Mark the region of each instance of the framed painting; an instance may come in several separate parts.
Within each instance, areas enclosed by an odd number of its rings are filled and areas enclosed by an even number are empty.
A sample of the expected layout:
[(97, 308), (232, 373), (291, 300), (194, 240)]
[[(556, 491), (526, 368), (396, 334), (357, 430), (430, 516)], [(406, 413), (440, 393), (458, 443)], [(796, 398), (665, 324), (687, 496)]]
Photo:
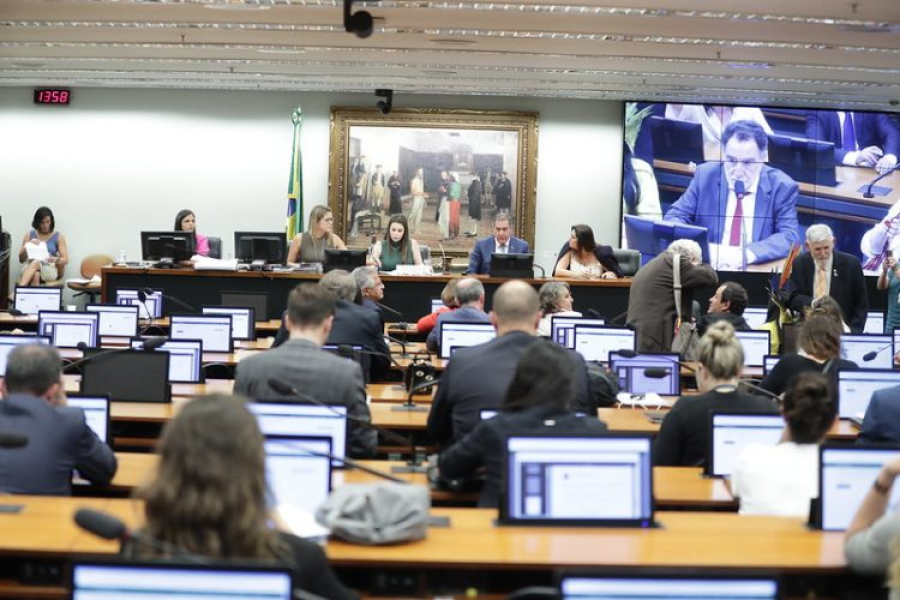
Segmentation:
[(375, 239), (383, 240), (393, 215), (403, 215), (407, 220), (411, 236), (435, 255), (442, 252), (449, 256), (465, 256), (471, 251), (476, 240), (491, 234), (495, 216), (507, 214), (514, 234), (534, 245), (538, 114), (529, 112), (452, 109), (396, 109), (385, 115), (376, 109), (333, 107), (331, 113), (329, 203), (335, 217), (335, 232), (344, 239), (348, 247), (366, 247)]

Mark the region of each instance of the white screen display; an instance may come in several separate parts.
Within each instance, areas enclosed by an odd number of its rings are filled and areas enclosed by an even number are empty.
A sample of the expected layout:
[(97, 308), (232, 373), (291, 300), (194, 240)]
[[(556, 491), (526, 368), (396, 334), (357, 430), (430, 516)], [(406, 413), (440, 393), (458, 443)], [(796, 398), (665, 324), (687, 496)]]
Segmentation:
[(332, 453), (330, 441), (298, 437), (294, 438), (283, 438), (267, 437), (265, 444), (267, 481), (276, 506), (285, 504), (301, 508), (313, 514), (327, 498), (330, 491), (331, 467), (328, 456), (319, 456), (306, 452)]
[(615, 352), (621, 350), (635, 350), (635, 332), (629, 329), (621, 328), (596, 326), (577, 324), (574, 329), (574, 350), (580, 354), (586, 360), (602, 362), (606, 363), (610, 352)]
[(884, 334), (884, 313), (880, 311), (869, 311), (863, 333), (868, 334)]
[(775, 366), (780, 361), (781, 355), (768, 355), (764, 357), (763, 367), (764, 375), (771, 373)]
[(216, 307), (203, 307), (202, 312), (209, 315), (230, 315), (232, 318), (232, 338), (238, 340), (250, 340), (254, 338), (255, 328), (254, 310), (250, 308)]
[[(256, 402), (248, 404), (250, 411), (256, 415), (263, 435), (297, 435), (329, 438), (332, 442), (333, 454), (346, 457), (347, 415), (347, 407), (342, 405), (320, 406), (282, 402)], [(340, 465), (335, 460), (335, 466)]]
[(62, 293), (62, 289), (58, 288), (26, 287), (16, 287), (15, 296), (14, 308), (28, 315), (36, 315), (41, 311), (57, 311), (61, 308)]
[(449, 359), (454, 348), (470, 347), (490, 341), (496, 337), (496, 331), (491, 323), (469, 323), (441, 322), (440, 358)]
[(784, 429), (784, 419), (779, 415), (713, 414), (712, 419), (712, 448), (710, 474), (717, 476), (728, 476), (732, 474), (736, 460), (747, 444), (754, 442), (766, 445), (776, 445), (781, 439)]
[(19, 335), (0, 335), (0, 377), (5, 376), (7, 361), (9, 355), (15, 347), (20, 345), (35, 344), (49, 345), (51, 341), (49, 337), (43, 336)]
[(432, 298), (430, 303), (431, 307), (431, 314), (436, 312), (445, 306), (442, 299), (438, 298)]
[(162, 301), (162, 290), (152, 290), (152, 293), (145, 296), (145, 301), (141, 302), (139, 297), (138, 290), (130, 289), (119, 289), (116, 293), (116, 304), (133, 305), (139, 307), (139, 317), (142, 319), (161, 318), (163, 310)]
[(232, 352), (232, 333), (231, 317), (226, 315), (203, 315), (199, 316), (183, 315), (172, 315), (170, 319), (170, 336), (173, 340), (184, 339), (202, 339), (204, 352)]
[[(175, 383), (198, 383), (201, 379), (203, 345), (201, 340), (169, 340), (155, 350), (170, 353), (169, 370), (169, 381)], [(131, 348), (138, 349), (143, 348), (143, 340), (134, 338), (131, 342)]]
[[(643, 394), (654, 393), (662, 395), (680, 395), (680, 376), (679, 355), (675, 354), (654, 355), (650, 354), (639, 354), (633, 357), (624, 357), (614, 352), (609, 354), (610, 368), (618, 377), (620, 390), (633, 394)], [(646, 369), (663, 369), (668, 373), (664, 378), (651, 378), (646, 375)]]
[(767, 308), (753, 307), (747, 307), (744, 311), (742, 316), (752, 329), (757, 329), (766, 323), (768, 310)]
[[(820, 468), (822, 503), (822, 529), (839, 531), (847, 528), (863, 499), (870, 489), (882, 467), (886, 462), (897, 457), (900, 451), (893, 449), (866, 449), (849, 447), (847, 448), (823, 448)], [(895, 481), (886, 514), (891, 514), (897, 510), (899, 487)]]
[(83, 342), (89, 347), (96, 347), (98, 340), (99, 315), (94, 313), (53, 311), (40, 311), (38, 325), (38, 335), (50, 337), (54, 346), (61, 348), (74, 348)]
[(137, 335), (139, 307), (131, 305), (102, 305), (90, 304), (85, 307), (87, 312), (95, 312), (99, 314), (99, 336), (108, 336), (131, 337)]
[(82, 409), (85, 415), (86, 423), (102, 442), (107, 443), (109, 416), (109, 400), (105, 397), (81, 397), (69, 396), (67, 399), (68, 406), (74, 406)]
[(764, 356), (771, 354), (770, 345), (770, 335), (768, 331), (736, 331), (735, 335), (741, 343), (744, 353), (745, 360), (744, 361), (745, 366), (751, 366), (762, 367), (764, 363)]
[(601, 326), (605, 324), (605, 320), (598, 318), (589, 318), (566, 316), (551, 316), (551, 340), (568, 349), (574, 349), (574, 329), (576, 324)]
[(900, 371), (842, 370), (838, 370), (838, 410), (840, 418), (848, 419), (857, 418), (862, 418), (868, 407), (873, 393), (878, 390), (900, 385)]
[[(857, 364), (860, 369), (891, 369), (893, 365), (893, 337), (889, 335), (851, 334), (843, 334), (841, 338), (841, 357)], [(869, 361), (865, 361), (864, 357), (870, 353), (875, 353), (874, 357)]]
[(693, 579), (688, 575), (679, 578), (665, 577), (651, 577), (643, 578), (639, 576), (627, 577), (610, 575), (606, 576), (565, 577), (561, 584), (562, 600), (662, 600), (685, 599), (728, 600), (774, 600), (778, 598), (778, 585), (776, 580), (744, 579), (735, 578), (719, 579), (714, 577)]

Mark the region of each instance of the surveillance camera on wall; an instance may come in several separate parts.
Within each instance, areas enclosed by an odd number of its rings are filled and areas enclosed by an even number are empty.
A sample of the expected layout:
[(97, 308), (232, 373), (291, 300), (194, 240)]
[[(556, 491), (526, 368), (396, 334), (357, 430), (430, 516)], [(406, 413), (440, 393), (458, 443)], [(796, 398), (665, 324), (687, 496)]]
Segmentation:
[(376, 89), (375, 94), (377, 97), (384, 98), (384, 100), (380, 100), (376, 103), (376, 107), (380, 110), (381, 113), (386, 115), (390, 113), (392, 109), (393, 90), (387, 89)]
[(367, 38), (373, 33), (374, 25), (374, 21), (372, 15), (366, 11), (361, 11), (351, 14), (352, 8), (353, 0), (344, 0), (344, 19), (345, 31), (354, 33), (358, 38)]

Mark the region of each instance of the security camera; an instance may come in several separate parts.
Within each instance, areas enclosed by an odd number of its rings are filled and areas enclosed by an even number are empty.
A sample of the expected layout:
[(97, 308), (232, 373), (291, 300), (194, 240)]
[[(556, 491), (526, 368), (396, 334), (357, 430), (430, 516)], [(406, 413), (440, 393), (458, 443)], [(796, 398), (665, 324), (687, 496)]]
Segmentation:
[(386, 115), (390, 113), (392, 109), (393, 90), (387, 89), (375, 89), (375, 96), (385, 99), (377, 102), (376, 106), (380, 111), (381, 113)]
[(356, 37), (367, 38), (373, 33), (373, 17), (368, 11), (359, 11), (351, 15), (353, 0), (344, 0), (344, 19), (345, 31), (355, 33)]

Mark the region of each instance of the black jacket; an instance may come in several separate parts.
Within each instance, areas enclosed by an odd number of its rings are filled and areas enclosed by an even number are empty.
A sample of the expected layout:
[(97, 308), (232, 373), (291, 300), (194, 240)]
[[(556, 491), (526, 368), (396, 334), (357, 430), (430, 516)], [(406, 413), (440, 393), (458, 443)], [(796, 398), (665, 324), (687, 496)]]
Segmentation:
[[(867, 318), (868, 302), (864, 275), (860, 262), (855, 256), (834, 250), (833, 255), (833, 265), (829, 295), (837, 301), (843, 311), (845, 321), (853, 333), (862, 333)], [(789, 282), (790, 295), (788, 305), (792, 310), (801, 311), (810, 305), (813, 299), (814, 288), (815, 264), (810, 252), (799, 255), (795, 260)]]
[[(604, 268), (614, 272), (617, 277), (622, 277), (623, 273), (617, 259), (614, 254), (612, 246), (602, 245), (597, 245), (594, 250), (594, 255)], [(555, 277), (556, 271), (556, 265), (563, 256), (571, 250), (568, 242), (566, 242), (561, 249), (554, 264), (553, 274)]]

